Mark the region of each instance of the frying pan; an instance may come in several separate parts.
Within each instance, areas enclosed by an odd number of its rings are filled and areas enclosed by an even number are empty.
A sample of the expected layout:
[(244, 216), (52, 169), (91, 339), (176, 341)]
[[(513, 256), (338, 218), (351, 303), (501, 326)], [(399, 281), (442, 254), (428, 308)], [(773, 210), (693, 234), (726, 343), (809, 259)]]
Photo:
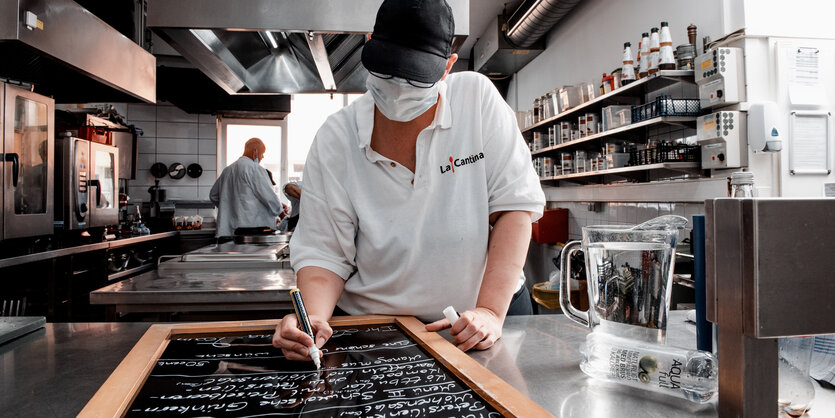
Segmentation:
[(158, 162), (152, 165), (150, 169), (150, 173), (155, 177), (157, 178), (161, 178), (167, 175), (168, 173), (168, 168), (164, 163)]
[(203, 172), (202, 168), (199, 164), (195, 163), (191, 163), (187, 168), (187, 174), (192, 178), (197, 178), (201, 176)]

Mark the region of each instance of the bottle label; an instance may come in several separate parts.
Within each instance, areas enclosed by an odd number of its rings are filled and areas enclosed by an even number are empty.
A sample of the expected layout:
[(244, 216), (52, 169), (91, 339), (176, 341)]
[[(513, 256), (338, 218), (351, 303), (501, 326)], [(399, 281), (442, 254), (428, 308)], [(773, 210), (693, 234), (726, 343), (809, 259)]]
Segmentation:
[(680, 359), (674, 357), (670, 358), (669, 369), (660, 370), (658, 358), (652, 355), (641, 355), (640, 351), (613, 347), (610, 353), (609, 366), (610, 378), (625, 381), (635, 381), (662, 389), (677, 390), (681, 388), (681, 378), (683, 363)]

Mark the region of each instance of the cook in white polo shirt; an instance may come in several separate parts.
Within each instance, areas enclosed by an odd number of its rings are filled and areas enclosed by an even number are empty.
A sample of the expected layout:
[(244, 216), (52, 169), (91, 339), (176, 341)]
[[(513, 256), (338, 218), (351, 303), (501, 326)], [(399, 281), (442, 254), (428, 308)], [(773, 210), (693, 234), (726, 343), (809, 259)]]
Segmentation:
[[(380, 30), (392, 29), (381, 24), (381, 15), (403, 6), (408, 14), (412, 1), (395, 0), (383, 2), (372, 39), (366, 44), (362, 62), (370, 72), (367, 93), (328, 119), (320, 129), (310, 149), (304, 172), (305, 191), (301, 199), (306, 215), (301, 218), (291, 242), (291, 258), (320, 347), (331, 334), (327, 322), (336, 306), (349, 314), (408, 314), (433, 323), (426, 328), (435, 331), (449, 326), (441, 311), (450, 304), (463, 314), (451, 332), (461, 350), (489, 348), (500, 336), (502, 323), (514, 293), (523, 285), (522, 270), (530, 237), (530, 223), (542, 214), (545, 199), (514, 115), (490, 81), (479, 73), (467, 72), (446, 75), (458, 56), (445, 52), (440, 74), (429, 75), (429, 79), (404, 79), (417, 76), (369, 58)], [(306, 359), (311, 339), (296, 329), (296, 318), (290, 314), (279, 326), (273, 342), (290, 358)], [(443, 0), (416, 2), (425, 7), (448, 7)], [(452, 31), (441, 35), (448, 48)]]

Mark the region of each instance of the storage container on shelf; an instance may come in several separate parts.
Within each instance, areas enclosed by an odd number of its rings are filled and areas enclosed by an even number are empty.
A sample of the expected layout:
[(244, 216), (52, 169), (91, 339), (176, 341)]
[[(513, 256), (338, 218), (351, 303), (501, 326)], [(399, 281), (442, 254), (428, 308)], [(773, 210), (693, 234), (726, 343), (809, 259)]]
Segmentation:
[(525, 111), (523, 127), (523, 129), (525, 129), (533, 125), (533, 110), (527, 110), (529, 111)]
[(620, 142), (616, 141), (607, 141), (603, 146), (602, 150), (604, 155), (608, 155), (614, 153), (623, 151), (623, 146)]
[(553, 162), (551, 157), (546, 156), (542, 158), (543, 164), (543, 177), (552, 177), (553, 175)]
[(632, 123), (632, 106), (628, 105), (613, 105), (602, 108), (602, 130), (605, 131), (628, 125)]
[(581, 138), (585, 136), (586, 136), (587, 131), (586, 122), (586, 115), (582, 115), (578, 117), (578, 129), (579, 137)]
[(595, 113), (585, 113), (586, 127), (586, 136), (595, 134), (599, 132), (599, 124), (600, 120), (599, 116)]
[(535, 131), (537, 132), (533, 132), (533, 145), (534, 143), (533, 151), (537, 151), (543, 148), (544, 148), (543, 136), (541, 132)]
[(582, 98), (582, 102), (586, 102), (591, 100), (597, 97), (596, 91), (594, 83), (587, 82), (577, 83), (576, 87), (581, 90)]
[(546, 120), (556, 115), (556, 110), (554, 106), (555, 103), (553, 99), (553, 95), (550, 91), (544, 95), (542, 101), (542, 120)]
[(560, 143), (565, 143), (571, 141), (571, 135), (572, 127), (570, 122), (566, 121), (562, 121), (559, 125), (560, 125), (559, 131)]
[(631, 117), (631, 122), (635, 123), (663, 116), (698, 116), (701, 109), (699, 99), (681, 98), (673, 98), (664, 94), (661, 94), (647, 104), (632, 106)]
[(560, 105), (560, 101), (559, 88), (555, 88), (546, 93), (550, 96), (551, 106), (554, 112), (553, 115), (556, 115), (562, 112), (563, 110)]
[(533, 106), (532, 110), (533, 114), (532, 124), (536, 124), (537, 123), (541, 120), (541, 116), (540, 112), (541, 108), (541, 101), (540, 97), (536, 97), (533, 102)]
[(642, 35), (642, 39), (639, 45), (639, 71), (638, 78), (645, 78), (648, 74), (649, 67), (650, 49), (650, 42), (649, 33), (645, 32)]
[(625, 167), (628, 165), (630, 158), (630, 153), (626, 152), (613, 152), (605, 156), (606, 164), (607, 169), (611, 169)]
[(559, 89), (559, 105), (561, 111), (565, 111), (573, 108), (580, 105), (584, 102), (582, 88), (575, 86), (564, 86)]
[(560, 159), (562, 170), (563, 175), (572, 174), (574, 173), (574, 162), (572, 154), (567, 152), (565, 153), (560, 153)]
[(574, 163), (575, 169), (577, 173), (583, 173), (588, 171), (588, 160), (586, 151), (582, 150), (578, 150), (574, 152)]
[(556, 145), (557, 144), (557, 140), (556, 133), (557, 125), (552, 125), (548, 127), (547, 140), (547, 147), (552, 147)]

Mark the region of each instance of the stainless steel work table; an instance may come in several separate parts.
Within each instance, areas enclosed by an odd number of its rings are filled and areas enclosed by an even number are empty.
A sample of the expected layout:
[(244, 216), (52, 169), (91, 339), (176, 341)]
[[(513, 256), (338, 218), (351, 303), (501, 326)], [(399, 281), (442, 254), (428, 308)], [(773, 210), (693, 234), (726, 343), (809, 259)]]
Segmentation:
[(289, 292), (296, 284), (295, 273), (290, 269), (215, 269), (194, 271), (184, 270), (151, 271), (102, 288), (90, 293), (90, 303), (96, 305), (108, 305), (116, 312), (190, 312), (213, 311), (269, 310), (291, 309)]
[(107, 286), (90, 293), (90, 303), (94, 305), (108, 305), (108, 319), (114, 320), (117, 312), (149, 312), (164, 313), (187, 312), (268, 311), (291, 310), (289, 290), (296, 286), (296, 275), (284, 260), (287, 244), (261, 245), (226, 243), (212, 245), (181, 255), (160, 257), (170, 259), (159, 264), (158, 269)]
[[(492, 348), (486, 351), (471, 353), (472, 357), (556, 416), (595, 417), (652, 416), (663, 417), (716, 416), (715, 404), (698, 405), (674, 398), (593, 380), (585, 376), (578, 367), (581, 357), (577, 349), (588, 331), (560, 315), (523, 316), (506, 319), (503, 338)], [(73, 416), (78, 413), (147, 329), (151, 323), (50, 323), (43, 329), (0, 346), (0, 416)], [(815, 401), (809, 415), (814, 417), (830, 416), (835, 409), (835, 391), (818, 388)], [(694, 342), (693, 326), (683, 324), (680, 313), (676, 313), (671, 321), (670, 340)]]

